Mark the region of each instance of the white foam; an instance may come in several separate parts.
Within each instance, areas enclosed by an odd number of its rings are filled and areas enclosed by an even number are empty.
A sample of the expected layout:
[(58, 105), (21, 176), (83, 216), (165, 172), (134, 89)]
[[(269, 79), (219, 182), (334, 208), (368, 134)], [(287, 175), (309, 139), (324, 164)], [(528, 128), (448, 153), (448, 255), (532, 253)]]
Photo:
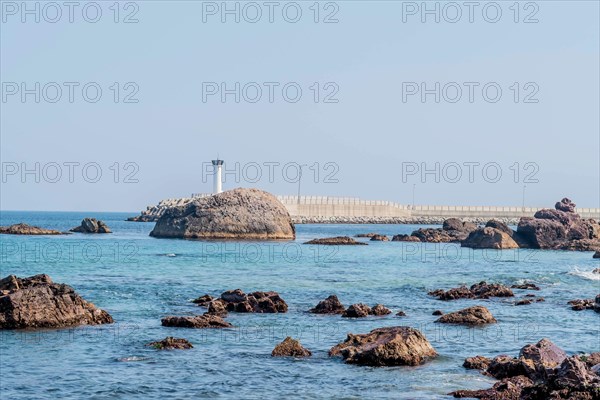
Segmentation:
[(164, 255), (167, 257), (176, 257), (176, 254), (172, 253), (169, 253)]
[(128, 357), (119, 358), (118, 361), (123, 362), (131, 362), (140, 361), (144, 361), (149, 359), (148, 357), (132, 356)]
[(595, 273), (591, 271), (580, 271), (578, 267), (574, 267), (574, 269), (567, 273), (570, 275), (578, 276), (585, 279), (591, 280), (600, 281), (600, 273)]

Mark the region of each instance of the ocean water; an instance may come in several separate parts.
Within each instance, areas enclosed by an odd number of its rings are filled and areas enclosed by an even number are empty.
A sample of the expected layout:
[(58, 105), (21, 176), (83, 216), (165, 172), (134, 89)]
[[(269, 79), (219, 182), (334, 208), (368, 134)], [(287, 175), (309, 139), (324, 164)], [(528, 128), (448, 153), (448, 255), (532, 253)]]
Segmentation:
[[(41, 273), (49, 274), (55, 282), (71, 284), (81, 296), (113, 315), (116, 324), (55, 330), (0, 332), (0, 399), (55, 399), (272, 398), (357, 398), (442, 399), (450, 390), (487, 388), (495, 381), (462, 367), (463, 358), (476, 355), (518, 354), (520, 347), (547, 337), (570, 353), (600, 351), (600, 315), (592, 311), (572, 312), (566, 302), (578, 298), (591, 298), (600, 292), (600, 280), (590, 271), (600, 266), (590, 253), (524, 250), (488, 251), (463, 249), (453, 244), (423, 244), (392, 242), (369, 242), (368, 246), (326, 247), (302, 245), (311, 238), (372, 232), (387, 234), (409, 233), (418, 227), (407, 225), (297, 225), (297, 240), (288, 242), (216, 242), (149, 238), (153, 223), (124, 222), (132, 214), (112, 213), (0, 212), (0, 226), (20, 222), (62, 230), (77, 226), (85, 215), (104, 220), (115, 233), (109, 235), (27, 236), (0, 235), (0, 275), (28, 276)], [(421, 329), (440, 355), (434, 360), (418, 367), (389, 367), (377, 368), (349, 365), (327, 355), (329, 348), (345, 339), (347, 333), (364, 333), (378, 327), (400, 325)], [(200, 330), (162, 327), (159, 320), (166, 315), (193, 315), (206, 311), (189, 301), (206, 293), (216, 296), (225, 290), (239, 288), (246, 291), (277, 290), (289, 305), (288, 314), (230, 314), (227, 320), (236, 327), (222, 330)], [(531, 292), (547, 301), (516, 307), (513, 299), (439, 301), (427, 295), (428, 290), (475, 283), (483, 280), (508, 284), (532, 282), (543, 288), (539, 291), (514, 290), (518, 299)], [(313, 315), (305, 312), (330, 294), (336, 294), (346, 306), (360, 301), (371, 305), (382, 303), (393, 310), (393, 315), (354, 320), (333, 316)], [(434, 324), (433, 310), (453, 311), (479, 303), (489, 308), (499, 323), (480, 328)], [(314, 355), (308, 359), (271, 358), (271, 349), (288, 335), (300, 340)], [(186, 351), (158, 351), (144, 345), (169, 335), (190, 340), (196, 347)], [(408, 317), (394, 316), (401, 309)]]

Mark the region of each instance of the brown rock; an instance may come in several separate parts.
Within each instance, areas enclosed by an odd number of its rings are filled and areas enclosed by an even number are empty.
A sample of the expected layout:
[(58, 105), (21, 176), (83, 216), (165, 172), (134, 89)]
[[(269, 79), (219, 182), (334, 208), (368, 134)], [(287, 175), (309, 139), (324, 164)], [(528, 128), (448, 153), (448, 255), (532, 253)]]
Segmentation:
[(166, 338), (162, 340), (149, 343), (147, 345), (159, 350), (185, 349), (190, 349), (194, 346), (186, 339), (170, 337), (166, 337)]
[(224, 300), (220, 299), (216, 299), (209, 303), (208, 308), (207, 314), (216, 315), (221, 317), (225, 317), (228, 313), (227, 308), (227, 304)]
[(192, 302), (199, 305), (199, 306), (208, 307), (208, 306), (212, 300), (213, 302), (214, 298), (213, 297), (207, 294), (204, 295), (199, 297), (193, 300)]
[(381, 304), (376, 304), (371, 310), (371, 314), (376, 316), (380, 316), (387, 315), (392, 313), (392, 311)]
[(287, 313), (288, 307), (286, 303), (277, 292), (272, 291), (266, 292), (257, 291), (247, 295), (240, 289), (236, 289), (227, 291), (221, 294), (221, 298), (227, 311), (245, 313)]
[(401, 234), (397, 234), (399, 235), (395, 235), (392, 237), (392, 241), (396, 241), (415, 242), (421, 242), (421, 240), (417, 237), (411, 235)]
[(25, 278), (19, 278), (13, 275), (6, 277), (0, 281), (0, 290), (2, 294), (0, 298), (0, 329), (45, 328), (55, 328), (82, 325), (92, 325), (112, 323), (113, 319), (106, 311), (96, 308), (93, 304), (86, 301), (77, 294), (69, 285), (53, 283), (48, 275), (43, 274)]
[(359, 303), (357, 304), (353, 304), (350, 306), (343, 312), (342, 317), (349, 318), (361, 318), (366, 317), (371, 314), (371, 308), (365, 304)]
[(477, 390), (461, 390), (449, 393), (449, 394), (456, 398), (476, 398), (484, 400), (518, 400), (522, 399), (522, 392), (527, 388), (533, 386), (533, 382), (529, 379), (523, 376), (518, 376), (516, 377), (506, 378), (496, 383), (491, 389)]
[(162, 319), (161, 322), (162, 326), (171, 327), (194, 328), (225, 328), (232, 327), (232, 325), (216, 315), (205, 314), (198, 316), (185, 316), (181, 317), (177, 316), (169, 316)]
[(491, 362), (492, 361), (488, 358), (483, 356), (478, 356), (466, 358), (463, 364), (463, 367), (470, 369), (482, 370), (482, 371), (486, 370), (489, 366)]
[(345, 236), (340, 236), (338, 237), (326, 238), (314, 239), (307, 242), (304, 244), (321, 245), (367, 245), (367, 243), (357, 241), (352, 238)]
[(589, 309), (593, 310), (595, 307), (595, 300), (593, 299), (579, 299), (575, 300), (572, 300), (567, 303), (572, 306), (572, 310), (577, 311), (581, 311)]
[(540, 288), (536, 285), (532, 283), (525, 283), (523, 284), (516, 284), (511, 286), (511, 288), (527, 290), (540, 290)]
[(111, 233), (111, 231), (107, 225), (102, 221), (98, 220), (94, 218), (84, 218), (79, 226), (71, 229), (70, 232), (89, 233), (94, 233), (98, 234), (103, 233)]
[(330, 356), (342, 355), (346, 363), (375, 366), (412, 365), (420, 365), (429, 359), (437, 356), (435, 350), (421, 332), (411, 327), (389, 327), (376, 329), (367, 334), (349, 334), (345, 341), (333, 347), (329, 352)]
[(308, 350), (303, 347), (298, 340), (293, 339), (290, 337), (286, 337), (283, 342), (279, 343), (274, 349), (271, 354), (274, 357), (281, 357), (285, 356), (294, 357), (309, 357), (312, 353)]
[(513, 297), (514, 295), (511, 289), (501, 284), (489, 284), (484, 281), (473, 285), (469, 288), (463, 286), (445, 291), (440, 289), (427, 293), (430, 295), (438, 297), (440, 300), (471, 299), (487, 299), (491, 297)]
[(290, 216), (284, 205), (274, 196), (266, 192), (256, 189), (247, 189), (239, 188), (195, 200), (185, 205), (168, 208), (158, 220), (150, 236), (156, 237), (175, 238), (234, 239), (270, 240), (277, 239), (295, 239), (295, 229)]
[(355, 237), (360, 238), (369, 238), (379, 235), (376, 233), (363, 233), (355, 235)]
[(395, 316), (404, 317), (408, 315), (403, 311), (399, 311), (395, 314), (397, 315)]
[(375, 235), (370, 238), (370, 241), (389, 241), (389, 238), (387, 236), (383, 235)]
[(441, 310), (436, 310), (431, 314), (435, 316), (440, 316), (444, 314)]
[(515, 233), (508, 225), (503, 222), (496, 220), (492, 219), (487, 222), (485, 226), (486, 227), (494, 228), (495, 229), (503, 232), (507, 234), (512, 237)]
[(339, 300), (336, 295), (330, 295), (329, 297), (322, 301), (318, 303), (316, 307), (312, 308), (309, 312), (319, 314), (341, 314), (344, 312), (345, 308)]
[(461, 246), (464, 247), (480, 249), (508, 249), (519, 248), (519, 246), (512, 238), (509, 234), (497, 229), (489, 227), (484, 227), (471, 232), (467, 238), (461, 242)]
[(497, 322), (488, 309), (482, 306), (474, 306), (455, 312), (446, 314), (437, 319), (435, 322), (442, 323), (460, 324), (469, 325), (479, 325)]
[(0, 234), (26, 235), (60, 235), (65, 233), (56, 230), (46, 229), (34, 226), (32, 226), (22, 223), (9, 226), (0, 226)]

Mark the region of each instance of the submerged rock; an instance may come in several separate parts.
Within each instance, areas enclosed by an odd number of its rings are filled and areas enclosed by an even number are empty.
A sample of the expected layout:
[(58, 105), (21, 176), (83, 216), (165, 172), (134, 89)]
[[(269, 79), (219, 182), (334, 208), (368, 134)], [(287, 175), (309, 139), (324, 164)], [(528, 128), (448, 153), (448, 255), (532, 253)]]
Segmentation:
[(98, 234), (105, 233), (112, 233), (108, 226), (102, 221), (98, 220), (95, 218), (84, 218), (81, 223), (80, 226), (70, 229), (71, 232), (88, 233), (94, 233)]
[(527, 290), (540, 290), (540, 288), (536, 285), (532, 283), (524, 283), (522, 284), (516, 284), (511, 286), (511, 288)]
[(340, 236), (338, 237), (324, 238), (314, 239), (307, 242), (304, 244), (319, 245), (367, 245), (367, 243), (357, 241), (354, 239), (347, 236)]
[(43, 274), (25, 278), (19, 278), (13, 275), (8, 276), (0, 281), (0, 329), (45, 328), (55, 328), (82, 325), (92, 325), (112, 323), (113, 319), (106, 311), (96, 308), (93, 304), (86, 301), (77, 294), (72, 287), (64, 284), (53, 283), (48, 275)]
[(410, 235), (403, 234), (399, 234), (393, 236), (391, 241), (396, 241), (415, 242), (421, 242), (421, 240), (417, 237)]
[(55, 230), (47, 229), (29, 225), (24, 223), (21, 223), (8, 226), (0, 226), (0, 234), (26, 235), (61, 235), (66, 233)]
[(575, 311), (581, 311), (591, 309), (589, 310), (594, 310), (596, 307), (596, 301), (600, 296), (599, 294), (595, 299), (578, 299), (569, 301), (568, 304), (571, 305), (571, 309)]
[(379, 235), (376, 233), (362, 233), (354, 236), (354, 237), (361, 238), (371, 238)]
[(389, 238), (387, 236), (383, 235), (375, 235), (370, 238), (370, 241), (389, 241)]
[(194, 346), (186, 339), (170, 337), (166, 337), (166, 338), (162, 340), (149, 343), (146, 345), (156, 349), (161, 350), (184, 349), (190, 349)]
[(329, 352), (330, 356), (342, 355), (346, 363), (375, 366), (418, 365), (438, 355), (424, 335), (418, 330), (408, 327), (398, 326), (375, 329), (366, 334), (349, 334), (345, 341), (333, 347)]
[(292, 337), (287, 337), (275, 347), (271, 354), (272, 357), (308, 357), (312, 355), (312, 353), (301, 345), (299, 341), (291, 338)]
[(313, 308), (308, 312), (319, 314), (342, 314), (345, 310), (345, 308), (336, 295), (331, 295), (324, 300), (320, 302)]
[(511, 289), (504, 285), (500, 284), (489, 284), (483, 280), (482, 282), (472, 285), (469, 289), (465, 286), (461, 286), (457, 288), (453, 288), (446, 291), (440, 289), (428, 292), (428, 294), (436, 297), (440, 300), (472, 299), (487, 299), (491, 297), (513, 297), (514, 295)]
[(600, 251), (596, 251), (593, 255), (593, 258), (596, 259), (600, 259)]
[(449, 394), (456, 398), (476, 398), (484, 400), (518, 400), (522, 399), (521, 394), (524, 389), (533, 386), (533, 382), (529, 379), (523, 376), (516, 376), (518, 377), (506, 378), (494, 384), (493, 388), (480, 390), (460, 390), (449, 393)]
[(474, 306), (454, 312), (446, 314), (437, 319), (435, 322), (444, 323), (470, 325), (480, 325), (492, 323), (496, 323), (496, 320), (485, 306)]
[(225, 328), (232, 327), (232, 325), (216, 315), (204, 314), (205, 315), (193, 316), (168, 316), (162, 319), (161, 322), (162, 326), (171, 327), (194, 328)]
[(295, 229), (287, 209), (276, 197), (266, 192), (256, 189), (245, 189), (239, 188), (199, 199), (182, 206), (168, 208), (158, 220), (149, 236), (165, 238), (239, 239), (267, 240), (276, 239), (295, 239)]
[(434, 311), (433, 311), (432, 315), (435, 316), (440, 316), (445, 314), (440, 310), (436, 310)]
[(392, 313), (392, 311), (383, 305), (381, 304), (376, 304), (375, 306), (371, 308), (371, 314), (376, 316), (380, 316), (387, 315)]
[(350, 305), (343, 313), (341, 317), (348, 318), (361, 318), (366, 317), (371, 314), (371, 309), (368, 305), (360, 303)]

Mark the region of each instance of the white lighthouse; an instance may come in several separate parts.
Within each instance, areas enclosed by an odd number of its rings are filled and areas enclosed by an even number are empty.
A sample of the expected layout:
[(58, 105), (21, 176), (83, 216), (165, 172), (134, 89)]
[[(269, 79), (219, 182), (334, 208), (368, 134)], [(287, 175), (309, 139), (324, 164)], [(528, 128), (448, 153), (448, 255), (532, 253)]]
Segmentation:
[(222, 172), (222, 166), (225, 162), (222, 160), (218, 159), (216, 160), (212, 160), (213, 170), (213, 179), (214, 177), (213, 186), (213, 192), (214, 194), (218, 194), (222, 192), (222, 182), (221, 178)]

